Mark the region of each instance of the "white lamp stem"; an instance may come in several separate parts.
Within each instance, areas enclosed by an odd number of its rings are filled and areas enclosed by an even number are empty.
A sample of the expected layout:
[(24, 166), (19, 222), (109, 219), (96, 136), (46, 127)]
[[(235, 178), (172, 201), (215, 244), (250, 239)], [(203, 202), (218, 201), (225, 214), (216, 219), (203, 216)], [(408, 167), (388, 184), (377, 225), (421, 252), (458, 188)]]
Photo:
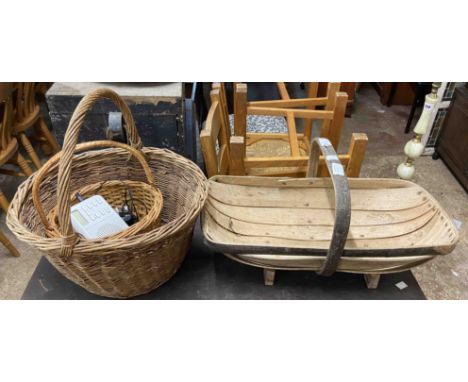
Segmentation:
[(398, 166), (397, 171), (398, 176), (403, 179), (408, 180), (413, 178), (415, 171), (414, 163), (415, 159), (421, 156), (424, 150), (424, 145), (421, 141), (421, 137), (427, 132), (431, 118), (435, 106), (439, 100), (437, 96), (438, 89), (441, 85), (440, 81), (432, 83), (432, 90), (430, 94), (426, 95), (425, 102), (422, 113), (413, 131), (415, 135), (412, 140), (408, 141), (404, 148), (404, 151), (406, 155), (406, 160)]

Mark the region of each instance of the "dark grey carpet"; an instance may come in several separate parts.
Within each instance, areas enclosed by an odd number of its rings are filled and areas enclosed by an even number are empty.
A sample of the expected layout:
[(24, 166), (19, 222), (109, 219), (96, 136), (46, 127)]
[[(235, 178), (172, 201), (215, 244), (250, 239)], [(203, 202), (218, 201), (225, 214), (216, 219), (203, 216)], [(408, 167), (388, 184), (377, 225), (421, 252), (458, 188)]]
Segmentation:
[[(203, 244), (200, 230), (197, 224), (191, 249), (178, 273), (164, 285), (149, 294), (138, 297), (142, 299), (299, 299), (303, 300), (340, 299), (425, 299), (424, 295), (411, 272), (388, 275), (383, 275), (378, 290), (368, 290), (361, 275), (338, 273), (329, 278), (321, 277), (312, 272), (284, 271), (277, 272), (275, 286), (264, 286), (262, 270), (235, 262), (218, 253), (214, 253)], [(63, 277), (47, 260), (42, 258), (23, 295), (23, 299), (101, 299), (102, 297), (93, 295)], [(394, 284), (403, 280), (409, 287), (400, 291)]]

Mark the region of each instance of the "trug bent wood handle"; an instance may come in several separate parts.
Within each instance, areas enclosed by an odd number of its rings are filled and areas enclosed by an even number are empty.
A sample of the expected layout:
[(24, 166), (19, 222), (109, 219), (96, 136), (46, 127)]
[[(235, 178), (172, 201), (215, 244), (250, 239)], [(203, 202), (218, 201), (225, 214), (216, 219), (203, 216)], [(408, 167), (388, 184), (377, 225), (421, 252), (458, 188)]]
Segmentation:
[(320, 158), (320, 152), (322, 152), (333, 183), (335, 196), (335, 221), (332, 238), (326, 259), (321, 269), (317, 272), (319, 275), (328, 276), (332, 275), (336, 270), (344, 249), (349, 230), (351, 215), (351, 201), (348, 180), (346, 176), (342, 165), (330, 141), (324, 138), (315, 138), (312, 142), (309, 161), (309, 165), (307, 173), (307, 177), (316, 177)]

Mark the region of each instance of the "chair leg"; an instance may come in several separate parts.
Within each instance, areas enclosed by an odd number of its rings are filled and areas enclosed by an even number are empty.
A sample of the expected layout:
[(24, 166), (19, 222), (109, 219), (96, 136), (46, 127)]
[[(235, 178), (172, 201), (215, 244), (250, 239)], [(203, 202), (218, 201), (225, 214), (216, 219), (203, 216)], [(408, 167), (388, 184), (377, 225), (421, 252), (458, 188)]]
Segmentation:
[(5, 211), (3, 212), (7, 213), (9, 207), (9, 203), (7, 199), (1, 190), (0, 191), (0, 207)]
[(38, 169), (41, 167), (41, 163), (39, 158), (34, 149), (30, 141), (24, 132), (18, 134), (18, 136), (21, 142), (32, 161), (35, 167)]
[(8, 249), (11, 255), (15, 257), (19, 257), (20, 255), (20, 254), (16, 248), (1, 230), (0, 232), (0, 240), (4, 246)]
[(273, 269), (268, 269), (264, 268), (263, 270), (264, 278), (264, 284), (267, 286), (273, 286), (274, 284), (276, 271)]
[(38, 119), (37, 126), (39, 127), (39, 131), (41, 135), (45, 138), (47, 143), (51, 148), (53, 153), (58, 153), (61, 149), (54, 135), (51, 133), (42, 117)]
[(17, 151), (15, 160), (18, 165), (26, 176), (28, 176), (32, 175), (33, 171), (24, 158), (19, 152), (18, 153)]

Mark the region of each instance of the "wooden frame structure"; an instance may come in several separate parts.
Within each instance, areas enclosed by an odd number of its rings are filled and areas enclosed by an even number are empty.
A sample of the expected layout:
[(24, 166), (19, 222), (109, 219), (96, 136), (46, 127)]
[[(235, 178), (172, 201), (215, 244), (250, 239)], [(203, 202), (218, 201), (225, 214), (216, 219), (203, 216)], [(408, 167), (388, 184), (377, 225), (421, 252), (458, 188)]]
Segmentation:
[[(19, 152), (17, 139), (12, 137), (11, 134), (13, 115), (13, 109), (11, 97), (13, 87), (11, 83), (2, 83), (0, 86), (0, 166), (8, 163), (18, 165), (23, 172), (19, 172), (9, 169), (0, 169), (0, 173), (17, 176), (32, 175), (32, 171), (27, 162)], [(16, 257), (20, 256), (19, 252), (3, 232), (0, 231), (0, 242), (7, 248), (11, 255)], [(0, 188), (0, 208), (6, 213), (9, 207), (9, 202), (3, 193)]]
[[(333, 102), (333, 98), (340, 89), (341, 83), (339, 82), (329, 82), (327, 88), (326, 97), (319, 97), (328, 99), (321, 105), (317, 102), (317, 103), (312, 102), (303, 104), (299, 103), (291, 102), (289, 107), (305, 106), (308, 109), (313, 109), (317, 106), (325, 106), (325, 110), (333, 110), (336, 105)], [(319, 82), (309, 82), (305, 84), (307, 95), (307, 99), (316, 98), (318, 97), (320, 84)], [(288, 91), (284, 82), (278, 82), (277, 85), (280, 96), (282, 100), (291, 100)], [(312, 126), (312, 119), (305, 119), (304, 124), (304, 132), (310, 141)], [(337, 138), (335, 136), (336, 145), (333, 147), (337, 148), (339, 143), (339, 135)], [(288, 120), (288, 127), (290, 125)]]
[(237, 158), (239, 160), (236, 151), (233, 157), (231, 157), (230, 148), (231, 135), (225, 90), (223, 85), (213, 88), (210, 94), (211, 100), (211, 106), (209, 110), (205, 124), (201, 132), (200, 137), (201, 146), (207, 172), (209, 177), (215, 174), (228, 174), (231, 166), (231, 160)]
[(14, 164), (19, 166), (22, 172), (15, 171), (10, 169), (6, 169), (0, 168), (0, 173), (16, 176), (27, 176), (32, 175), (32, 170), (24, 158), (19, 151), (17, 139), (12, 136), (13, 123), (14, 119), (14, 113), (13, 104), (11, 96), (13, 91), (12, 83), (4, 83), (0, 85), (3, 88), (1, 92), (2, 96), (0, 99), (0, 166), (9, 163)]
[(21, 143), (25, 149), (34, 165), (38, 170), (41, 166), (41, 162), (38, 155), (34, 149), (30, 140), (26, 133), (26, 130), (33, 129), (32, 139), (40, 141), (45, 154), (56, 153), (60, 151), (60, 147), (52, 133), (49, 130), (41, 114), (40, 106), (36, 99), (36, 91), (37, 83), (31, 83), (25, 82), (23, 83), (16, 83), (14, 87), (13, 100), (15, 112), (15, 117), (13, 127), (13, 133)]
[[(208, 177), (227, 174), (234, 175), (281, 176), (304, 177), (308, 165), (312, 120), (323, 120), (320, 136), (330, 139), (336, 149), (339, 143), (346, 106), (347, 94), (338, 92), (339, 83), (329, 83), (329, 97), (247, 102), (247, 85), (239, 83), (234, 84), (234, 135), (231, 134), (225, 89), (223, 83), (215, 83), (211, 95), (212, 104), (200, 136), (202, 150)], [(345, 166), (347, 177), (358, 177), (367, 145), (367, 136), (363, 134), (353, 134), (348, 153), (339, 156), (341, 163)], [(247, 115), (259, 115), (284, 116), (288, 123), (288, 133), (247, 133)], [(274, 151), (268, 156), (255, 156), (256, 143), (269, 141), (285, 146), (289, 146), (290, 156), (278, 155)], [(295, 118), (303, 118), (310, 122), (310, 129), (306, 123), (304, 133), (297, 133)], [(318, 176), (329, 176), (328, 171), (322, 160), (318, 172)], [(309, 94), (313, 94), (314, 86), (309, 84)], [(323, 110), (316, 110), (316, 107), (323, 107)], [(290, 96), (283, 92), (283, 96)]]

